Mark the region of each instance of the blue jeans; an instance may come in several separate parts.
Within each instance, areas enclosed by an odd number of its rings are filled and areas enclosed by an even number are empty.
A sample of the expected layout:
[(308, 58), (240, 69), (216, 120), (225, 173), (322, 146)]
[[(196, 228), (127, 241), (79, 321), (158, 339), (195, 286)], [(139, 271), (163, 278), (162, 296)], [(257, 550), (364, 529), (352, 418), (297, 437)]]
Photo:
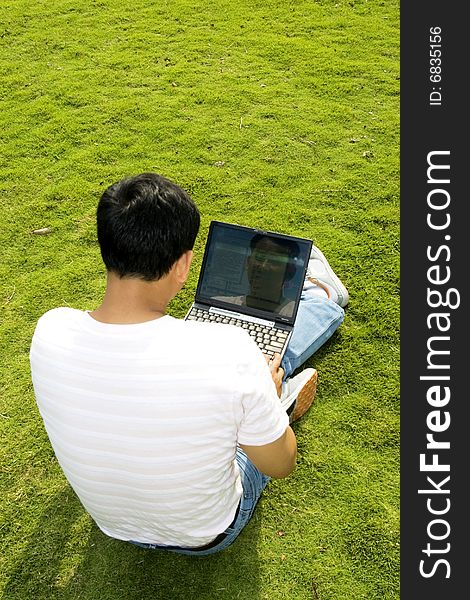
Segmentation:
[(243, 450), (237, 447), (236, 458), (239, 467), (243, 491), (237, 513), (234, 520), (225, 531), (216, 538), (216, 543), (212, 542), (207, 547), (195, 548), (188, 548), (176, 546), (166, 546), (136, 542), (130, 542), (140, 547), (151, 549), (161, 549), (182, 554), (198, 556), (206, 556), (220, 551), (231, 545), (236, 538), (250, 519), (262, 492), (270, 478), (259, 471), (249, 459)]
[(323, 298), (303, 290), (292, 335), (282, 361), (281, 365), (285, 372), (284, 378), (288, 377), (320, 348), (331, 336), (343, 321), (344, 317), (344, 309), (327, 298)]
[[(284, 378), (289, 376), (311, 356), (328, 340), (344, 319), (344, 310), (338, 305), (328, 299), (319, 297), (305, 289), (302, 294), (294, 329), (281, 365), (285, 370)], [(197, 548), (187, 548), (175, 546), (162, 546), (137, 542), (131, 542), (143, 548), (162, 549), (182, 554), (204, 556), (218, 552), (228, 547), (233, 542), (250, 519), (261, 494), (270, 478), (257, 469), (242, 450), (238, 447), (236, 457), (240, 470), (243, 492), (238, 511), (232, 524), (207, 547)]]

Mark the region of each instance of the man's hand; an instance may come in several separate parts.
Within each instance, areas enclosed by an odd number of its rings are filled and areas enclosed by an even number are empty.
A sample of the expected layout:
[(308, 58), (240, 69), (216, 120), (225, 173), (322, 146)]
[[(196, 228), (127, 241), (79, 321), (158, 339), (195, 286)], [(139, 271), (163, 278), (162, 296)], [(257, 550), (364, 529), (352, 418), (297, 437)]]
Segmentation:
[(277, 393), (280, 398), (282, 391), (282, 380), (284, 373), (284, 368), (280, 367), (281, 361), (281, 357), (279, 353), (275, 353), (273, 357), (269, 357), (268, 355), (265, 355), (265, 358), (270, 369), (272, 378), (275, 384)]

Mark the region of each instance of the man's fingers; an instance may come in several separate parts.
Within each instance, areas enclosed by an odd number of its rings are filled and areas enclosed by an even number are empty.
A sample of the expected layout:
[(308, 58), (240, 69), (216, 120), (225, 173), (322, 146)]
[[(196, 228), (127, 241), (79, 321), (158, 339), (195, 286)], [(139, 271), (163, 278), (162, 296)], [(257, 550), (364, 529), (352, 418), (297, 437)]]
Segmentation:
[(276, 387), (277, 394), (280, 398), (282, 391), (282, 381), (284, 374), (284, 368), (280, 367), (281, 361), (281, 357), (279, 353), (276, 353), (272, 356), (265, 355), (265, 359), (269, 367), (273, 381)]
[(271, 359), (270, 363), (269, 363), (272, 368), (276, 370), (280, 367), (281, 361), (281, 357), (279, 353), (275, 353)]

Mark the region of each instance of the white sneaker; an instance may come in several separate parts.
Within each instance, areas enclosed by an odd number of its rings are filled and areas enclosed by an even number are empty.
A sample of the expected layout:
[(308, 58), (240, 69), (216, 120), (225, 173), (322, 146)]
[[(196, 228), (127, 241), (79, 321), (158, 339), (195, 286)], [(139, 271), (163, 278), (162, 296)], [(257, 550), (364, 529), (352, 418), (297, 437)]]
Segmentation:
[(318, 280), (319, 284), (323, 283), (333, 288), (337, 295), (337, 299), (334, 300), (339, 306), (344, 307), (349, 303), (349, 295), (346, 288), (335, 274), (324, 255), (316, 246), (312, 245), (312, 248), (307, 271), (306, 278), (310, 280)]
[(317, 370), (313, 368), (306, 368), (297, 375), (293, 377), (287, 378), (283, 385), (280, 400), (283, 407), (289, 415), (289, 422), (291, 423), (299, 418), (306, 412), (313, 402), (315, 396), (317, 384)]

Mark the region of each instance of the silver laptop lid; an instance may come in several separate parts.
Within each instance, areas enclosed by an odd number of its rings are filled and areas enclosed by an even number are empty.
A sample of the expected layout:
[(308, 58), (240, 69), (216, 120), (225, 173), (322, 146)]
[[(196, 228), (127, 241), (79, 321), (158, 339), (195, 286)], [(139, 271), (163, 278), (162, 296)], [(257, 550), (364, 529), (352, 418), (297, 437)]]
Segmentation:
[(312, 245), (312, 240), (216, 221), (211, 221), (195, 298), (199, 303), (289, 325), (294, 324)]

